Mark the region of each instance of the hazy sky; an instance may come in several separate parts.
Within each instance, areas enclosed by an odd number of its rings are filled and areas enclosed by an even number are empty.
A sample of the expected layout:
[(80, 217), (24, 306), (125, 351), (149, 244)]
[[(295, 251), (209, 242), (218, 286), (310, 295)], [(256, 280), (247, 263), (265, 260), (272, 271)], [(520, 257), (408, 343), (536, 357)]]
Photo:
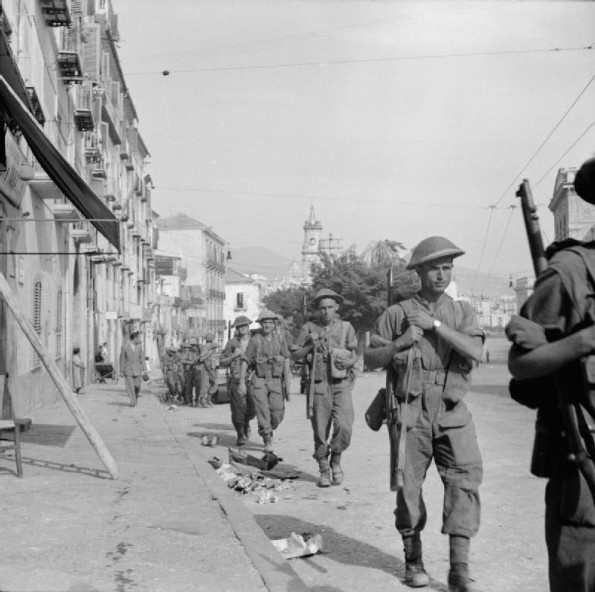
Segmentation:
[(521, 216), (514, 193), (523, 176), (531, 180), (547, 244), (553, 237), (552, 215), (547, 208), (558, 168), (577, 166), (595, 152), (595, 82), (595, 6), (589, 2), (490, 2), (318, 0), (112, 0), (119, 17), (121, 61), (140, 120), (139, 126), (151, 154), (150, 172), (155, 184), (153, 207), (162, 217), (181, 211), (213, 227), (234, 248), (257, 245), (270, 248), (290, 258), (301, 259), (302, 226), (313, 204), (327, 234), (363, 249), (371, 240), (391, 238), (411, 247), (428, 235), (443, 234), (468, 252), (459, 264), (499, 276), (518, 275), (532, 271)]

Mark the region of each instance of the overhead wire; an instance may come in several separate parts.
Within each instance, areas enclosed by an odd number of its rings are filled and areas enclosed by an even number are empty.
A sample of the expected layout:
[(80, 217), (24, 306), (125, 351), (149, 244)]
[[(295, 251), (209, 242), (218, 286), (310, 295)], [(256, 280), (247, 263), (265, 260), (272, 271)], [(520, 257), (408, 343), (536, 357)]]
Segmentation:
[[(368, 203), (391, 204), (389, 205), (424, 207), (439, 207), (459, 209), (486, 209), (493, 206), (461, 204), (420, 202), (419, 200), (415, 201), (404, 201), (372, 199), (348, 198), (294, 194), (274, 193), (242, 191), (221, 190), (194, 188), (171, 187), (156, 185), (155, 190), (177, 191), (201, 193), (210, 193), (235, 196), (242, 195), (258, 197), (301, 199), (311, 200), (330, 201), (353, 202), (360, 204)], [(495, 209), (507, 209), (507, 207), (495, 207)]]
[(486, 230), (481, 250), (480, 255), (479, 261), (474, 279), (472, 284), (471, 291), (473, 292), (479, 273), (480, 268), (483, 261), (483, 257), (486, 245), (493, 214), (495, 206), (489, 206), (490, 210), (490, 213)]
[(487, 5), (478, 5), (464, 8), (457, 7), (449, 12), (438, 13), (435, 8), (424, 8), (423, 13), (405, 18), (401, 16), (393, 19), (372, 19), (366, 22), (325, 29), (320, 29), (312, 31), (246, 43), (236, 43), (223, 48), (200, 51), (195, 50), (166, 54), (162, 53), (150, 55), (144, 55), (135, 60), (128, 60), (134, 62), (150, 60), (172, 56), (183, 56), (187, 55), (197, 59), (218, 57), (251, 51), (272, 50), (309, 43), (309, 44), (329, 41), (355, 35), (359, 35), (380, 29), (393, 28), (404, 28), (419, 25), (426, 25), (428, 22), (483, 10), (510, 3), (510, 1)]
[(595, 79), (595, 74), (593, 74), (587, 83), (573, 101), (566, 111), (550, 131), (532, 155), (495, 203), (496, 207), (508, 194), (508, 193), (517, 182), (536, 157), (563, 122), (584, 94)]
[(478, 57), (488, 57), (506, 55), (517, 55), (543, 53), (594, 50), (592, 46), (582, 47), (553, 48), (518, 50), (508, 50), (477, 52), (467, 52), (447, 54), (430, 54), (414, 56), (403, 56), (368, 58), (362, 58), (338, 60), (326, 60), (243, 66), (230, 66), (203, 68), (197, 68), (181, 70), (159, 70), (127, 73), (127, 77), (132, 76), (151, 75), (155, 74), (162, 75), (166, 72), (170, 75), (175, 74), (204, 73), (228, 71), (238, 71), (255, 70), (278, 69), (300, 67), (323, 67), (335, 65), (360, 64), (405, 61)]

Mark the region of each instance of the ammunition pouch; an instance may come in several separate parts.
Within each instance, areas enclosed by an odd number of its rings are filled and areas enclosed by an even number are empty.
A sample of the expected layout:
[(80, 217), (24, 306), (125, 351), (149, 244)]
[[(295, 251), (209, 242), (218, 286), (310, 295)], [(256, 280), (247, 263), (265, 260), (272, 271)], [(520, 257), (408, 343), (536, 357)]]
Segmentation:
[(339, 359), (345, 359), (349, 356), (351, 352), (345, 348), (330, 348), (330, 362), (331, 377), (335, 379), (345, 379), (348, 375), (348, 369), (340, 369), (336, 367), (335, 362)]
[(255, 366), (255, 375), (259, 378), (266, 378), (267, 374), (267, 358), (264, 356), (257, 356)]
[(315, 367), (315, 372), (314, 380), (317, 384), (326, 380), (327, 366), (326, 362), (325, 362), (323, 354), (316, 352), (314, 361)]
[(280, 378), (283, 376), (284, 366), (284, 362), (273, 359), (272, 358), (269, 362), (271, 373), (272, 378)]

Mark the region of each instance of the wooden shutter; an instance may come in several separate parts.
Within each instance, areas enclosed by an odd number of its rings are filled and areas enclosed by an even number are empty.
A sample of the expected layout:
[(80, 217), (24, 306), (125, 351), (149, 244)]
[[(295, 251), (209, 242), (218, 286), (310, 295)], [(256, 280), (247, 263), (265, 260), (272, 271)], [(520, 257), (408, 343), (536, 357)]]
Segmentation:
[(99, 81), (100, 73), (101, 40), (100, 35), (100, 24), (87, 24), (84, 28), (83, 59), (82, 62), (83, 74), (88, 76), (90, 80), (95, 82)]

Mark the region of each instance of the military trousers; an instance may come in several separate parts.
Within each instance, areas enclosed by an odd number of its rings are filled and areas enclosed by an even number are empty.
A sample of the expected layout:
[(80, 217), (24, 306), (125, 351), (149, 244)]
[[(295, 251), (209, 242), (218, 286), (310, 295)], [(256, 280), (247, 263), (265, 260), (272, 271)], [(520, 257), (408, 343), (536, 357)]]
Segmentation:
[(549, 580), (551, 592), (595, 592), (595, 504), (586, 482), (576, 466), (571, 464), (565, 458), (559, 458), (552, 476), (546, 487), (546, 505), (545, 530), (549, 564)]
[(349, 447), (352, 435), (352, 428), (354, 421), (354, 411), (352, 399), (352, 392), (353, 382), (351, 378), (335, 380), (330, 384), (325, 381), (316, 384), (313, 399), (313, 414), (311, 420), (314, 439), (314, 452), (313, 457), (318, 461), (326, 459), (330, 453), (340, 454)]
[(409, 401), (407, 413), (407, 433), (404, 475), (404, 486), (397, 494), (396, 515), (396, 528), (404, 538), (419, 532), (425, 527), (427, 516), (422, 493), (422, 486), (430, 464), (433, 458), (444, 487), (443, 514), (443, 534), (471, 537), (478, 531), (480, 520), (480, 500), (478, 490), (483, 474), (482, 460), (471, 415), (463, 401), (452, 401), (443, 399), (441, 386), (424, 385), (422, 394)]
[(271, 437), (273, 432), (280, 424), (284, 418), (285, 405), (282, 392), (281, 379), (272, 377), (262, 378), (254, 376), (251, 389), (252, 398), (254, 403), (258, 427), (258, 432), (261, 437), (266, 438)]
[(254, 403), (248, 384), (246, 390), (246, 394), (242, 395), (239, 391), (240, 382), (239, 379), (232, 378), (230, 382), (230, 406), (232, 423), (239, 437), (245, 435), (245, 429), (248, 424), (256, 415)]
[(192, 404), (195, 400), (195, 392), (198, 392), (198, 386), (196, 380), (196, 373), (194, 369), (184, 369), (184, 399), (187, 404)]

